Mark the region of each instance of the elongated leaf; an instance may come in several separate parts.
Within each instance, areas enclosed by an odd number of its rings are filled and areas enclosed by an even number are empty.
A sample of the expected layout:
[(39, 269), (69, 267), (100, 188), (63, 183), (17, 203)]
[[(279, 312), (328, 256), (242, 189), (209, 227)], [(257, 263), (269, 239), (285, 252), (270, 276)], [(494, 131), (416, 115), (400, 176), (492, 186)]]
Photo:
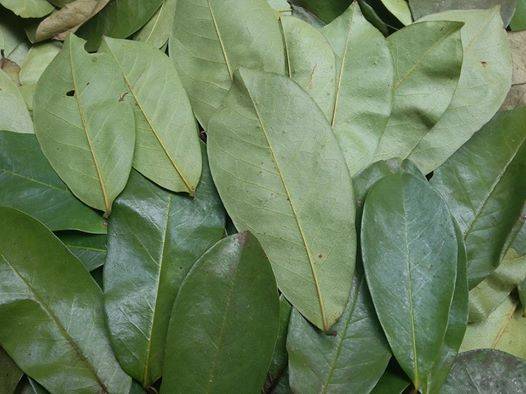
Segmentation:
[(76, 256), (82, 263), (86, 269), (91, 272), (103, 266), (106, 260), (107, 250), (106, 245), (107, 239), (107, 235), (94, 235), (75, 232), (62, 232), (58, 234), (59, 239), (65, 244), (72, 254)]
[(212, 248), (195, 264), (179, 291), (173, 310), (169, 328), (161, 393), (186, 393), (191, 391), (214, 393), (239, 392), (259, 392), (263, 384), (277, 336), (279, 323), (279, 306), (277, 289), (270, 264), (257, 240), (248, 232), (231, 236), (219, 242)]
[(332, 113), (334, 103), (336, 68), (336, 63), (335, 56), (327, 40), (320, 31), (308, 23), (294, 17), (282, 17), (281, 21), (284, 35), (288, 69), (288, 75), (307, 91), (329, 119)]
[(1, 347), (0, 350), (0, 393), (10, 394), (15, 392), (15, 389), (22, 378), (24, 374), (17, 366), (14, 362), (5, 352)]
[(279, 326), (278, 335), (268, 373), (267, 384), (270, 386), (275, 386), (277, 382), (285, 375), (288, 364), (288, 355), (286, 347), (289, 325), (292, 309), (291, 305), (282, 294), (280, 296), (279, 301), (280, 305), (279, 322)]
[(42, 222), (52, 230), (76, 230), (99, 234), (106, 233), (106, 225), (102, 217), (75, 198), (55, 173), (43, 155), (34, 135), (0, 131), (0, 206), (12, 207), (27, 213)]
[(330, 332), (326, 333), (320, 332), (309, 324), (297, 311), (293, 312), (289, 329), (287, 344), (289, 355), (289, 366), (290, 384), (293, 392), (302, 393), (340, 393), (349, 392), (364, 393), (369, 392), (376, 384), (384, 372), (391, 357), (389, 347), (376, 317), (373, 305), (366, 284), (364, 275), (360, 273), (355, 275), (347, 306), (340, 320), (332, 327)]
[(366, 198), (362, 223), (362, 252), (367, 280), (377, 313), (394, 355), (417, 389), (426, 383), (427, 376), (440, 352), (447, 326), (450, 306), (452, 301), (457, 273), (458, 249), (454, 226), (445, 203), (435, 191), (423, 180), (408, 174), (399, 174), (386, 177), (374, 185)]
[(202, 167), (200, 144), (197, 127), (188, 98), (175, 68), (169, 58), (159, 50), (145, 43), (117, 39), (105, 38), (101, 47), (101, 52), (109, 54), (121, 70), (130, 93), (135, 103), (135, 114), (137, 130), (134, 167), (145, 176), (163, 187), (176, 192), (186, 192), (193, 195), (200, 179)]
[(36, 85), (41, 76), (47, 67), (58, 54), (62, 46), (55, 42), (41, 44), (32, 46), (28, 53), (28, 54), (21, 66), (20, 75), (20, 83), (23, 85)]
[(33, 124), (30, 115), (26, 107), (24, 99), (18, 87), (9, 76), (4, 71), (0, 70), (0, 130), (6, 130), (24, 133), (34, 133)]
[(406, 377), (404, 377), (399, 374), (392, 371), (388, 368), (377, 384), (371, 392), (371, 394), (402, 394), (405, 390), (410, 384)]
[(391, 112), (392, 99), (393, 69), (392, 58), (386, 41), (381, 33), (368, 22), (364, 18), (357, 3), (354, 3), (340, 16), (322, 30), (330, 43), (336, 55), (337, 60), (336, 83), (336, 91), (330, 118), (331, 124), (343, 151), (352, 176), (373, 162), (374, 154)]
[(442, 21), (444, 20), (464, 22), (464, 26), (461, 30), (462, 41), (464, 49), (463, 64), (458, 86), (449, 107), (440, 120), (431, 131), (424, 136), (419, 145), (412, 153), (409, 158), (414, 161), (423, 172), (428, 173), (434, 170), (464, 144), (476, 132), (491, 119), (503, 102), (510, 88), (512, 70), (510, 50), (497, 8), (487, 10), (451, 11), (429, 16), (424, 20)]
[(424, 22), (413, 24), (391, 35), (387, 40), (395, 66), (393, 110), (385, 131), (382, 136), (375, 158), (379, 160), (398, 157), (407, 158), (417, 148), (424, 137), (439, 120), (448, 107), (458, 84), (462, 65), (462, 46), (460, 32), (462, 24), (457, 22)]
[(211, 116), (220, 106), (232, 85), (233, 74), (240, 67), (245, 67), (284, 74), (285, 70), (284, 47), (279, 25), (272, 9), (265, 0), (178, 0), (175, 16), (174, 27), (169, 44), (170, 55), (175, 63), (192, 103), (192, 107), (201, 125), (206, 129)]
[(526, 194), (526, 179), (523, 175), (526, 171), (526, 130), (523, 126), (526, 121), (526, 108), (500, 113), (436, 171), (431, 181), (433, 185), (444, 197), (452, 214), (460, 225), (466, 243), (468, 260), (468, 278), (471, 289), (478, 284), (496, 268), (500, 262), (500, 256), (508, 235), (520, 215)]
[(104, 282), (106, 311), (113, 345), (118, 359), (125, 370), (146, 388), (160, 378), (167, 330), (172, 306), (182, 281), (195, 261), (209, 248), (224, 236), (225, 217), (221, 203), (216, 193), (210, 174), (206, 169), (201, 182), (196, 197), (192, 199), (163, 190), (136, 173), (132, 173), (128, 186), (116, 202), (109, 229), (108, 257), (104, 270)]
[(115, 359), (106, 333), (103, 309), (103, 299), (101, 291), (80, 263), (57, 238), (40, 223), (20, 212), (10, 208), (0, 208), (2, 223), (0, 227), (0, 287), (3, 295), (0, 302), (0, 343), (21, 369), (50, 391), (56, 393), (93, 392), (112, 393), (127, 392), (132, 380), (123, 372)]
[(145, 42), (159, 49), (163, 47), (167, 42), (172, 30), (175, 13), (177, 2), (177, 0), (164, 0), (161, 6), (147, 24), (140, 29), (134, 36), (134, 39), (140, 41)]
[(384, 6), (404, 25), (408, 25), (412, 23), (412, 18), (411, 11), (408, 4), (405, 0), (381, 0)]
[(138, 2), (137, 0), (113, 0), (108, 3), (95, 17), (91, 19), (78, 30), (79, 36), (84, 38), (88, 41), (86, 46), (87, 50), (92, 51), (97, 50), (104, 36), (118, 38), (125, 38), (130, 36), (141, 28), (150, 20), (161, 5), (164, 0), (142, 0)]
[(343, 312), (349, 293), (354, 264), (356, 242), (354, 226), (354, 205), (351, 181), (337, 142), (323, 113), (305, 91), (287, 77), (242, 68), (236, 75), (235, 83), (221, 110), (210, 121), (208, 148), (212, 173), (223, 202), (236, 227), (241, 231), (250, 229), (261, 242), (271, 262), (280, 288), (290, 302), (309, 320), (318, 327), (327, 330), (333, 325)]
[(322, 1), (316, 0), (293, 0), (292, 2), (297, 4), (303, 7), (313, 13), (327, 24), (343, 13), (351, 3), (353, 0), (326, 0)]
[(0, 0), (0, 4), (10, 10), (17, 15), (23, 18), (39, 18), (51, 13), (55, 8), (45, 0)]
[(44, 154), (54, 169), (77, 197), (89, 206), (103, 211), (109, 215), (113, 201), (124, 188), (131, 168), (135, 139), (135, 125), (132, 108), (126, 97), (127, 87), (120, 76), (120, 72), (108, 54), (89, 55), (83, 50), (84, 41), (71, 34), (65, 42), (63, 50), (53, 61), (40, 78), (34, 98), (34, 115), (36, 134)]

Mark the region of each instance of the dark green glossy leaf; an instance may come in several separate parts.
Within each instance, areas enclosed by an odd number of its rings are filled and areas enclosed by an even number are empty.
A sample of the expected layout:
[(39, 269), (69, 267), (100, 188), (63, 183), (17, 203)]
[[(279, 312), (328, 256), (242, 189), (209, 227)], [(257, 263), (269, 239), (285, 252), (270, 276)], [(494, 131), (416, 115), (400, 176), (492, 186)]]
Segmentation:
[(26, 376), (19, 387), (15, 393), (18, 394), (49, 394), (49, 392), (40, 385), (34, 380), (27, 376)]
[(197, 392), (220, 393), (237, 392), (258, 393), (263, 385), (278, 333), (279, 319), (279, 308), (278, 293), (270, 264), (257, 240), (250, 233), (246, 232), (231, 236), (219, 242), (197, 262), (185, 280), (178, 294), (173, 310), (168, 333), (163, 374), (162, 393), (180, 393)]
[[(272, 264), (280, 289), (291, 303), (317, 327), (327, 330), (335, 323), (342, 313), (348, 298), (354, 266), (356, 240), (354, 226), (354, 204), (351, 180), (336, 140), (322, 111), (305, 91), (287, 77), (265, 72), (242, 69), (236, 75), (235, 83), (221, 110), (212, 118), (209, 129), (208, 148), (212, 173), (223, 202), (236, 227), (241, 231), (251, 230), (262, 244)], [(322, 191), (324, 198), (318, 198)]]
[(288, 356), (286, 347), (286, 343), (288, 334), (289, 324), (292, 308), (291, 304), (286, 299), (283, 295), (280, 295), (279, 302), (280, 302), (279, 327), (278, 335), (271, 362), (268, 373), (267, 384), (274, 386), (277, 381), (283, 376), (288, 365)]
[(284, 373), (276, 384), (269, 393), (276, 394), (292, 394), (292, 391), (289, 384), (289, 378), (288, 369), (286, 369)]
[(106, 233), (106, 225), (102, 217), (75, 198), (55, 173), (43, 155), (34, 135), (0, 131), (0, 205), (15, 208), (29, 214), (42, 222), (52, 230), (76, 230), (99, 234)]
[(34, 131), (32, 121), (21, 92), (18, 86), (10, 77), (7, 73), (0, 69), (0, 130), (7, 130), (22, 133), (33, 133)]
[(174, 194), (158, 187), (134, 171), (123, 194), (118, 198), (109, 225), (108, 257), (104, 269), (104, 281), (106, 312), (113, 346), (121, 365), (132, 377), (147, 387), (160, 378), (167, 330), (172, 306), (182, 281), (196, 260), (209, 248), (224, 236), (225, 216), (209, 172), (206, 168), (195, 198)]
[(7, 394), (11, 394), (15, 392), (15, 389), (22, 378), (24, 374), (23, 373), (5, 351), (0, 347), (0, 393)]
[(300, 5), (314, 14), (319, 18), (325, 22), (328, 23), (343, 13), (347, 8), (351, 4), (352, 0), (322, 0), (324, 1), (316, 0), (293, 0), (293, 3)]
[(431, 181), (432, 185), (442, 194), (463, 232), (467, 250), (468, 262), (468, 278), (471, 289), (478, 284), (496, 268), (500, 262), (500, 256), (508, 235), (520, 215), (526, 194), (526, 156), (526, 130), (523, 126), (526, 122), (526, 107), (516, 110), (500, 113), (436, 171)]
[(106, 241), (107, 243), (107, 235), (94, 235), (77, 232), (61, 232), (57, 234), (60, 239), (68, 248), (82, 263), (86, 269), (91, 272), (101, 267), (105, 264), (107, 252)]
[(308, 323), (297, 310), (293, 311), (290, 324), (287, 345), (289, 356), (289, 366), (290, 384), (293, 392), (302, 393), (347, 393), (351, 392), (362, 393), (369, 392), (376, 384), (384, 372), (391, 356), (390, 350), (377, 319), (367, 287), (364, 275), (357, 273), (353, 281), (353, 285), (345, 311), (339, 321), (326, 333), (319, 331)]
[(407, 378), (402, 376), (399, 374), (388, 369), (381, 378), (371, 392), (371, 394), (402, 394), (405, 390), (411, 383)]
[(515, 393), (524, 393), (526, 390), (526, 381), (523, 376), (526, 376), (526, 361), (520, 359), (499, 351), (489, 350), (479, 350), (461, 354), (455, 362), (453, 369), (440, 393), (448, 394), (469, 393), (504, 393), (508, 394)]
[(121, 369), (114, 356), (106, 333), (102, 293), (82, 265), (55, 236), (40, 223), (19, 211), (9, 208), (0, 208), (2, 223), (0, 230), (0, 291), (3, 295), (0, 301), (0, 343), (21, 369), (53, 393), (95, 392), (120, 393), (129, 390), (131, 380)]
[(515, 12), (511, 21), (510, 26), (512, 31), (526, 30), (526, 0), (517, 0), (517, 6)]
[(34, 115), (36, 134), (43, 152), (54, 169), (77, 197), (88, 205), (104, 212), (109, 215), (113, 201), (123, 189), (127, 181), (131, 167), (135, 142), (135, 123), (131, 104), (125, 99), (127, 88), (109, 54), (90, 55), (84, 51), (84, 41), (71, 34), (64, 44), (63, 50), (52, 62), (40, 78), (34, 98)]
[(419, 388), (426, 383), (427, 376), (440, 352), (447, 326), (450, 306), (452, 301), (457, 273), (458, 249), (454, 226), (446, 205), (437, 193), (423, 180), (408, 174), (399, 174), (386, 177), (375, 184), (367, 196), (362, 222), (362, 252), (367, 280), (378, 316), (393, 352), (401, 366), (412, 380), (415, 387)]
[(51, 13), (55, 8), (45, 0), (0, 0), (0, 4), (22, 18), (39, 18)]
[(147, 43), (159, 49), (163, 47), (167, 42), (172, 30), (177, 1), (178, 0), (164, 0), (161, 6), (147, 24), (142, 27), (133, 37), (136, 40)]

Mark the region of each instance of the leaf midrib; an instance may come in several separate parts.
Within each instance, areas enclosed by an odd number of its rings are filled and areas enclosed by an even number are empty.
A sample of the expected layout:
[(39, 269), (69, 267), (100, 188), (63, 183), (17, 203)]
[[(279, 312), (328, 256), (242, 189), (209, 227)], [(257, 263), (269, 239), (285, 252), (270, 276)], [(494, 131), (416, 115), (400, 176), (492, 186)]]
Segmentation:
[(210, 0), (207, 0), (207, 2), (210, 13), (216, 34), (221, 47), (222, 54), (223, 54), (229, 75), (231, 80), (233, 80), (233, 70), (231, 65), (229, 59), (223, 39), (221, 35), (217, 21), (213, 10), (212, 5)]

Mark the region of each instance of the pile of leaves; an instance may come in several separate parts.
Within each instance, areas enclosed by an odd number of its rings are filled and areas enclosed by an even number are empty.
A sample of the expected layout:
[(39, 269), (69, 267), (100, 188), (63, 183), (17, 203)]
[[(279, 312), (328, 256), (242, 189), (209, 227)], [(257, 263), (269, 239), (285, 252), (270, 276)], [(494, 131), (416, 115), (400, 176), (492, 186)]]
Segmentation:
[(0, 0), (0, 353), (0, 393), (290, 393), (526, 393), (526, 61), (526, 0), (433, 1), (429, 0), (303, 0), (291, 3), (281, 0)]

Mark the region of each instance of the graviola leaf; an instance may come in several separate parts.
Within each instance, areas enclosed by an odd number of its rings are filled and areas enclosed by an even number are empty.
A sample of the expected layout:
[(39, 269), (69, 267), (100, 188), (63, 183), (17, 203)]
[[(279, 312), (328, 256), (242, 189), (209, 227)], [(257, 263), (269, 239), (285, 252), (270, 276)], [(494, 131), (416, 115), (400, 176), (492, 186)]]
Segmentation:
[(45, 71), (39, 81), (34, 99), (34, 117), (36, 134), (44, 154), (54, 169), (77, 197), (88, 205), (109, 215), (113, 201), (124, 188), (131, 168), (135, 142), (135, 124), (132, 106), (126, 98), (127, 88), (116, 65), (108, 54), (90, 55), (84, 51), (84, 41), (71, 34), (64, 44), (64, 48)]
[(0, 4), (22, 18), (38, 18), (46, 16), (54, 10), (54, 7), (50, 3), (45, 0), (0, 0)]
[(297, 4), (303, 7), (313, 13), (327, 24), (343, 13), (347, 7), (351, 4), (352, 0), (327, 0), (323, 1), (315, 0), (293, 0), (292, 2)]
[(517, 0), (517, 6), (514, 14), (512, 19), (510, 23), (510, 27), (512, 31), (515, 31), (526, 30), (526, 0)]
[(14, 393), (17, 386), (19, 382), (22, 378), (24, 374), (17, 366), (14, 362), (4, 350), (0, 347), (0, 392), (8, 394), (9, 393)]
[(253, 70), (241, 69), (236, 75), (234, 85), (222, 108), (212, 119), (209, 126), (208, 149), (212, 173), (222, 200), (237, 229), (241, 231), (250, 230), (258, 238), (272, 263), (279, 287), (289, 301), (309, 320), (319, 328), (327, 330), (336, 322), (342, 313), (348, 298), (354, 267), (356, 240), (354, 225), (354, 202), (351, 180), (336, 140), (323, 113), (307, 93), (287, 77)]
[(367, 287), (364, 275), (360, 273), (355, 275), (347, 306), (340, 320), (326, 333), (319, 331), (308, 323), (298, 311), (294, 310), (291, 319), (287, 342), (287, 347), (289, 355), (289, 380), (293, 392), (302, 393), (365, 393), (371, 391), (383, 374), (391, 357), (390, 350), (376, 316), (375, 311)]
[(448, 107), (455, 92), (461, 72), (462, 62), (462, 46), (460, 34), (461, 22), (421, 22), (410, 25), (390, 35), (387, 40), (395, 65), (393, 110), (381, 139), (376, 154), (376, 160), (388, 159), (397, 157), (408, 158), (437, 122)]
[(106, 233), (106, 223), (102, 217), (75, 198), (53, 170), (43, 155), (35, 135), (0, 131), (0, 206), (15, 208), (28, 214), (40, 221), (53, 231), (62, 230), (76, 230), (90, 233), (101, 234)]
[(405, 0), (381, 0), (382, 3), (388, 10), (391, 13), (404, 25), (410, 25), (412, 22), (412, 18), (411, 11), (408, 4)]
[(194, 266), (185, 280), (178, 294), (172, 313), (166, 347), (161, 393), (207, 392), (212, 393), (241, 392), (259, 392), (264, 382), (278, 332), (279, 320), (279, 310), (278, 293), (270, 264), (257, 240), (248, 231), (228, 237), (219, 242), (206, 253)]
[(526, 194), (526, 179), (523, 175), (526, 171), (526, 130), (523, 126), (526, 122), (526, 107), (500, 113), (434, 173), (431, 183), (442, 195), (463, 232), (467, 250), (468, 264), (468, 278), (471, 289), (477, 285), (497, 267), (501, 259), (501, 253), (509, 233), (520, 215)]
[(23, 133), (32, 133), (34, 132), (32, 120), (27, 108), (23, 97), (18, 87), (10, 77), (10, 76), (0, 69), (0, 130), (5, 130)]
[(104, 270), (105, 308), (113, 346), (121, 365), (132, 377), (147, 387), (160, 378), (167, 330), (172, 306), (183, 279), (198, 258), (224, 236), (225, 214), (207, 168), (194, 199), (163, 190), (134, 171), (123, 194), (116, 200), (114, 213), (110, 217), (108, 255)]
[(275, 387), (287, 372), (286, 372), (288, 365), (288, 355), (286, 347), (289, 325), (292, 309), (291, 305), (282, 294), (280, 295), (279, 302), (280, 307), (279, 320), (279, 327), (277, 339), (272, 358), (268, 372), (267, 384)]
[(285, 62), (283, 41), (278, 21), (273, 10), (265, 0), (178, 0), (172, 34), (169, 43), (169, 53), (175, 64), (190, 98), (194, 112), (201, 125), (207, 130), (210, 117), (220, 106), (232, 85), (233, 75), (238, 68), (243, 67), (285, 74)]
[(136, 133), (136, 142), (133, 165), (142, 174), (164, 188), (176, 192), (185, 192), (193, 196), (201, 176), (202, 162), (200, 145), (197, 126), (187, 95), (171, 60), (163, 53), (149, 44), (127, 40), (112, 39), (105, 37), (100, 52), (109, 54), (121, 71), (135, 105)]
[(400, 394), (404, 393), (405, 389), (411, 384), (407, 379), (407, 378), (394, 371), (393, 371), (388, 368), (383, 375), (374, 388), (371, 392), (371, 394)]
[(71, 231), (67, 231), (65, 232), (60, 232), (56, 234), (59, 238), (67, 247), (73, 255), (75, 255), (88, 271), (93, 271), (103, 266), (106, 260), (107, 250), (106, 244), (107, 240), (107, 235), (99, 235), (87, 234)]
[(138, 41), (145, 42), (159, 49), (163, 47), (167, 42), (171, 33), (174, 19), (177, 2), (177, 0), (164, 0), (161, 6), (150, 20), (135, 34), (133, 38)]
[(352, 176), (372, 163), (376, 149), (391, 113), (392, 99), (393, 69), (392, 58), (386, 41), (382, 34), (363, 17), (359, 6), (356, 1), (340, 16), (322, 29), (336, 55), (336, 80), (334, 100), (330, 117), (330, 121), (345, 157)]
[(123, 393), (130, 389), (131, 380), (121, 369), (114, 356), (106, 333), (102, 293), (95, 282), (81, 264), (54, 235), (40, 223), (19, 211), (9, 208), (0, 208), (2, 223), (0, 230), (0, 289), (3, 296), (0, 302), (0, 342), (19, 367), (52, 393), (90, 392)]
[(394, 355), (417, 389), (426, 384), (427, 376), (440, 352), (447, 327), (450, 307), (452, 301), (457, 273), (458, 248), (454, 225), (446, 205), (437, 193), (430, 187), (426, 181), (408, 174), (398, 174), (386, 177), (375, 184), (367, 196), (364, 208), (361, 237), (365, 272), (375, 308)]

